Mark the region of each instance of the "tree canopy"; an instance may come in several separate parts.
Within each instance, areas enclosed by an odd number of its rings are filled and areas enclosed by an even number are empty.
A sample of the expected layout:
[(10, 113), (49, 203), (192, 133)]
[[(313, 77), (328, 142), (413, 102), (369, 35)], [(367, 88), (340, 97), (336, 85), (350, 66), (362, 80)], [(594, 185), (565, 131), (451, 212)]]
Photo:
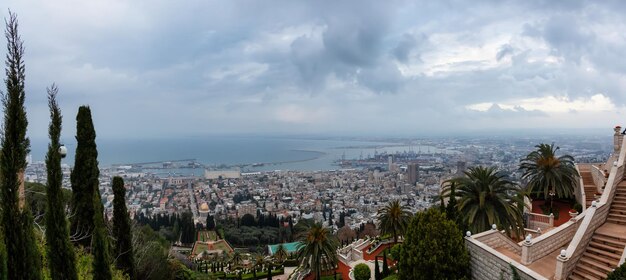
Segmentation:
[(523, 205), (523, 197), (517, 195), (520, 190), (518, 186), (508, 180), (493, 167), (483, 167), (479, 166), (470, 168), (465, 172), (465, 176), (452, 179), (450, 183), (444, 184), (442, 192), (442, 197), (451, 197), (451, 186), (455, 186), (455, 195), (458, 199), (457, 203), (458, 207), (458, 213), (461, 217), (461, 221), (473, 232), (481, 232), (489, 229), (494, 224), (508, 232), (522, 235), (523, 225), (521, 208), (517, 205)]
[(551, 191), (553, 191), (557, 197), (573, 197), (574, 189), (579, 178), (579, 175), (574, 164), (574, 158), (569, 155), (556, 156), (556, 152), (560, 149), (552, 144), (540, 144), (535, 146), (537, 149), (529, 153), (525, 158), (521, 160), (520, 169), (523, 171), (522, 180), (528, 180), (527, 187), (530, 193), (537, 192), (542, 194), (544, 198), (548, 198)]
[(400, 250), (400, 257), (398, 261), (399, 279), (422, 279), (426, 280), (451, 279), (469, 279), (469, 255), (466, 250), (461, 232), (453, 221), (448, 220), (445, 215), (435, 208), (431, 208), (423, 212), (418, 212), (411, 220), (406, 231), (405, 238)]

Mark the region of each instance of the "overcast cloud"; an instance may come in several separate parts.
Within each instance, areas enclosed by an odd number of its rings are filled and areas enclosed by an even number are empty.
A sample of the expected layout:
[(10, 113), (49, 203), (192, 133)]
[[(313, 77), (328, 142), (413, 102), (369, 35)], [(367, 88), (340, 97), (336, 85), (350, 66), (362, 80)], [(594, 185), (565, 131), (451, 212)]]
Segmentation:
[(45, 87), (55, 81), (60, 89), (59, 99), (65, 116), (65, 135), (73, 135), (78, 105), (91, 105), (99, 138), (171, 137), (213, 134), (246, 133), (262, 134), (407, 135), (420, 136), (448, 131), (495, 130), (506, 128), (603, 128), (626, 123), (626, 7), (625, 1), (227, 1), (8, 1), (0, 4), (3, 17), (7, 16), (9, 8), (18, 14), (21, 35), (26, 45), (27, 103), (31, 137), (46, 137), (48, 118)]

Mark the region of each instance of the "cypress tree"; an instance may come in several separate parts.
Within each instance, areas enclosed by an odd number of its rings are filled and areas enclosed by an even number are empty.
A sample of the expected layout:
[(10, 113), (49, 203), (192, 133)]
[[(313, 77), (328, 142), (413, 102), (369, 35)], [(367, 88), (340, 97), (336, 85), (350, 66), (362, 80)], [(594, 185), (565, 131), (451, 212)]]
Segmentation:
[(445, 209), (445, 211), (446, 215), (449, 220), (456, 221), (457, 219), (457, 204), (455, 190), (456, 185), (455, 182), (451, 182), (450, 191), (450, 195), (448, 203)]
[(116, 240), (116, 266), (129, 275), (131, 279), (133, 279), (134, 265), (132, 242), (132, 237), (130, 221), (126, 205), (124, 182), (122, 178), (117, 176), (113, 178), (112, 187), (114, 195), (113, 206), (114, 204), (113, 221), (113, 233)]
[(92, 246), (92, 252), (94, 257), (93, 264), (93, 280), (111, 280), (112, 276), (109, 259), (108, 248), (108, 243), (105, 225), (104, 226), (103, 207), (100, 199), (100, 195), (94, 192), (93, 201), (95, 213), (93, 217), (94, 223)]
[(48, 100), (50, 111), (51, 120), (49, 128), (49, 133), (50, 141), (46, 158), (47, 178), (47, 182), (48, 186), (46, 195), (47, 199), (47, 207), (45, 215), (46, 229), (46, 242), (48, 258), (48, 265), (52, 279), (77, 279), (77, 275), (75, 261), (75, 255), (69, 239), (69, 234), (62, 199), (62, 183), (61, 156), (59, 152), (60, 144), (59, 140), (62, 126), (62, 118), (60, 110), (56, 101), (57, 87), (53, 84), (48, 90)]
[(28, 123), (24, 106), (25, 94), (25, 67), (23, 59), (24, 51), (23, 43), (18, 35), (18, 23), (16, 14), (9, 12), (9, 17), (6, 21), (5, 35), (7, 40), (7, 50), (5, 74), (6, 92), (2, 100), (4, 112), (4, 120), (3, 133), (1, 141), (0, 184), (2, 207), (1, 219), (4, 236), (4, 243), (6, 250), (6, 261), (7, 273), (1, 277), (9, 279), (41, 279), (40, 264), (40, 259), (34, 242), (35, 238), (33, 230), (33, 220), (28, 207), (20, 207), (20, 199), (17, 194), (23, 192), (23, 171), (27, 164), (26, 157), (29, 151), (30, 142), (26, 136), (26, 132)]
[(380, 280), (382, 279), (378, 263), (378, 261), (376, 258), (375, 263), (375, 280)]
[(72, 200), (72, 212), (71, 231), (73, 235), (79, 236), (78, 244), (88, 247), (91, 243), (92, 232), (95, 226), (94, 221), (95, 210), (94, 209), (94, 197), (100, 198), (98, 187), (99, 186), (98, 179), (99, 173), (97, 157), (97, 149), (95, 141), (96, 135), (92, 120), (90, 108), (87, 106), (80, 106), (76, 117), (77, 123), (76, 135), (77, 145), (75, 156), (75, 164), (71, 174)]
[(382, 273), (382, 277), (387, 277), (390, 273), (388, 266), (387, 259), (387, 254), (385, 249), (383, 252), (383, 256)]
[(6, 280), (8, 271), (7, 273), (6, 259), (7, 257), (6, 252), (6, 248), (4, 242), (4, 235), (0, 226), (0, 280)]

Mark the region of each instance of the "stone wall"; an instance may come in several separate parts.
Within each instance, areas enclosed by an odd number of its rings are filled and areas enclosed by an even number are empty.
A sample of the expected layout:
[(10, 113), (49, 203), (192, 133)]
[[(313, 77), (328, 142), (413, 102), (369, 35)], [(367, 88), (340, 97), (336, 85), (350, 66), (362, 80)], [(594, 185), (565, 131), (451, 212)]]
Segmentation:
[(465, 243), (470, 255), (470, 262), (472, 279), (483, 280), (497, 280), (501, 279), (501, 275), (505, 279), (510, 279), (512, 274), (511, 265), (516, 268), (518, 273), (523, 280), (546, 280), (548, 279), (531, 270), (526, 267), (521, 265), (490, 247), (471, 237), (465, 237)]
[(607, 178), (606, 179), (604, 171), (597, 167), (599, 166), (593, 165), (591, 167), (591, 172), (593, 181), (597, 188), (597, 191), (601, 191), (603, 186), (605, 186)]
[(529, 243), (522, 243), (522, 256), (521, 260), (523, 264), (529, 264), (557, 250), (559, 250), (565, 246), (571, 241), (577, 230), (585, 214), (578, 216), (563, 224), (557, 228), (534, 239)]
[(490, 230), (483, 233), (475, 235), (475, 239), (485, 245), (495, 249), (496, 248), (504, 247), (517, 254), (521, 254), (521, 246), (514, 242), (499, 231), (495, 230)]

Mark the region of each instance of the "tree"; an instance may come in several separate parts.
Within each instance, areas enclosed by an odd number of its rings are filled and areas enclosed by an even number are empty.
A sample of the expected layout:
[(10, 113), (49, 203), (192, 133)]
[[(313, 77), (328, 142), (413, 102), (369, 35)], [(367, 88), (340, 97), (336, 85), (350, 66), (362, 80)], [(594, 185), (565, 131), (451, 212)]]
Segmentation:
[(93, 218), (94, 222), (92, 245), (92, 253), (94, 257), (93, 270), (94, 280), (111, 280), (112, 276), (110, 267), (108, 238), (105, 225), (104, 226), (103, 207), (98, 193), (94, 193), (93, 200), (95, 213)]
[(453, 180), (450, 185), (450, 195), (447, 197), (449, 198), (448, 203), (446, 206), (445, 211), (447, 218), (451, 220), (456, 221), (458, 213), (457, 207), (456, 194), (455, 182)]
[(354, 276), (355, 280), (369, 280), (371, 276), (371, 271), (369, 267), (365, 264), (362, 263), (357, 265), (354, 268)]
[(114, 205), (113, 220), (113, 234), (116, 241), (115, 247), (116, 261), (116, 267), (121, 270), (132, 278), (134, 278), (134, 265), (131, 228), (127, 207), (126, 206), (124, 182), (122, 178), (117, 176), (113, 178), (112, 188), (114, 194), (113, 207)]
[(249, 227), (255, 226), (257, 225), (255, 219), (253, 215), (249, 214), (246, 214), (241, 217), (241, 225), (244, 226), (251, 226)]
[(397, 243), (398, 235), (404, 232), (411, 216), (411, 214), (408, 210), (408, 205), (401, 205), (399, 200), (395, 200), (390, 202), (384, 207), (380, 209), (377, 214), (378, 220), (380, 221), (379, 227), (382, 234), (391, 234), (394, 239), (394, 243)]
[(337, 240), (332, 236), (328, 230), (318, 223), (314, 223), (300, 236), (300, 240), (303, 244), (298, 251), (299, 258), (303, 267), (311, 269), (314, 273), (316, 280), (320, 280), (322, 271), (335, 268), (338, 261), (336, 250), (338, 246)]
[(263, 255), (257, 254), (254, 259), (254, 263), (253, 268), (254, 279), (257, 279), (257, 275), (256, 274), (257, 268), (260, 268), (262, 272), (263, 267), (266, 263), (265, 259)]
[(404, 241), (400, 251), (400, 257), (398, 261), (399, 278), (402, 279), (469, 279), (469, 255), (466, 250), (461, 232), (453, 221), (448, 220), (445, 215), (435, 208), (431, 208), (423, 212), (418, 212), (411, 220), (406, 232)]
[(241, 265), (243, 261), (243, 258), (240, 252), (239, 251), (235, 251), (231, 260), (231, 261), (235, 267)]
[(60, 110), (56, 101), (56, 97), (58, 90), (54, 83), (48, 90), (48, 101), (51, 120), (49, 128), (50, 143), (46, 157), (47, 179), (48, 186), (46, 191), (47, 205), (45, 213), (46, 232), (45, 230), (48, 265), (52, 279), (78, 279), (75, 261), (75, 254), (69, 238), (69, 232), (66, 219), (62, 188), (62, 178), (60, 144), (59, 140), (62, 127), (62, 118)]
[(626, 264), (622, 264), (617, 268), (615, 270), (608, 274), (606, 280), (619, 280), (626, 279)]
[(23, 198), (23, 172), (27, 164), (26, 157), (29, 152), (30, 143), (26, 135), (28, 122), (24, 106), (25, 96), (25, 67), (23, 59), (24, 53), (23, 43), (18, 33), (18, 25), (17, 16), (9, 11), (9, 17), (6, 21), (5, 35), (7, 40), (7, 50), (5, 68), (6, 77), (5, 81), (6, 89), (2, 99), (4, 114), (3, 134), (1, 139), (0, 184), (2, 207), (1, 219), (4, 236), (4, 244), (6, 248), (6, 258), (7, 272), (6, 279), (41, 279), (40, 264), (41, 260), (36, 247), (33, 229), (33, 219), (30, 213), (29, 207), (22, 207), (25, 202)]
[(278, 263), (282, 263), (288, 256), (288, 253), (284, 245), (283, 244), (279, 244), (273, 256), (274, 256)]
[(527, 187), (530, 193), (535, 191), (542, 193), (545, 200), (550, 197), (550, 192), (554, 192), (557, 197), (563, 198), (572, 197), (574, 192), (574, 188), (579, 179), (579, 175), (574, 164), (574, 158), (569, 155), (555, 156), (560, 147), (554, 147), (554, 144), (540, 144), (535, 146), (537, 149), (528, 154), (525, 158), (521, 160), (520, 169), (524, 172), (522, 176), (522, 180), (528, 180)]
[(367, 236), (372, 237), (376, 236), (379, 234), (377, 230), (376, 231), (376, 226), (372, 223), (368, 223), (370, 222), (363, 224), (362, 223), (362, 228), (358, 234), (359, 238), (363, 238)]
[(354, 239), (356, 236), (356, 234), (354, 230), (353, 230), (348, 226), (344, 226), (340, 228), (337, 233), (338, 239), (342, 242), (348, 241)]
[(378, 262), (378, 260), (376, 260), (375, 263), (375, 280), (381, 280), (382, 278), (379, 267)]
[(207, 230), (214, 230), (215, 228), (215, 221), (213, 216), (208, 214), (206, 222), (206, 226)]
[(185, 211), (181, 216), (181, 233), (180, 242), (184, 244), (190, 244), (195, 242), (196, 240), (196, 236), (195, 225), (193, 220), (192, 213), (188, 211)]
[(77, 242), (85, 247), (89, 247), (91, 243), (91, 238), (92, 232), (95, 227), (95, 220), (94, 222), (95, 210), (94, 197), (100, 199), (98, 178), (99, 174), (97, 155), (98, 155), (95, 139), (96, 135), (91, 115), (91, 109), (87, 106), (80, 106), (76, 118), (77, 122), (76, 133), (77, 146), (75, 154), (75, 161), (74, 168), (71, 173), (70, 178), (73, 195), (72, 200), (72, 212), (71, 229), (72, 235), (81, 237)]
[(385, 249), (383, 252), (383, 258), (382, 271), (382, 275), (383, 277), (387, 277), (390, 273), (390, 272), (387, 261), (387, 253)]
[[(504, 175), (497, 173), (494, 167), (487, 168), (479, 166), (470, 168), (465, 173), (465, 177), (458, 177), (450, 180), (456, 187), (456, 197), (459, 198), (458, 203), (458, 212), (461, 217), (462, 222), (468, 225), (469, 230), (473, 232), (481, 232), (490, 229), (492, 224), (496, 224), (499, 228), (503, 228), (506, 232), (515, 234), (521, 237), (523, 229), (523, 224), (522, 213), (517, 205), (523, 204), (523, 198), (517, 195), (520, 191), (519, 187), (510, 181), (504, 178)], [(451, 184), (444, 184), (442, 196), (449, 197), (451, 193)]]

